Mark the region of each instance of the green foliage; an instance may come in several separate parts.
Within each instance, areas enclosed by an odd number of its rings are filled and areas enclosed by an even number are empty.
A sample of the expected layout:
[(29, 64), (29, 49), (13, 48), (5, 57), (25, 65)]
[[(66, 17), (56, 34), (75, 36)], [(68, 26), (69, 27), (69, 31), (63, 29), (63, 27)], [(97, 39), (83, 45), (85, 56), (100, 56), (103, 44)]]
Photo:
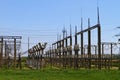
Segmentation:
[(0, 80), (120, 80), (120, 75), (119, 77), (120, 71), (116, 70), (67, 70), (63, 69), (65, 70), (59, 69), (43, 69), (41, 70), (0, 70)]

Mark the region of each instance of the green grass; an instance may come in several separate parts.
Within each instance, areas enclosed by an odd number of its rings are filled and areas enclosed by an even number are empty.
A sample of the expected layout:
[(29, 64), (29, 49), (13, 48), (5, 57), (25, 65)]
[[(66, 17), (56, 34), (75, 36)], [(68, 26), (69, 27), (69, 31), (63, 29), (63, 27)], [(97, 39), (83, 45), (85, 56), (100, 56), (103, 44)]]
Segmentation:
[(0, 70), (0, 80), (120, 80), (120, 71), (116, 70), (69, 70), (53, 69), (46, 69), (42, 70)]

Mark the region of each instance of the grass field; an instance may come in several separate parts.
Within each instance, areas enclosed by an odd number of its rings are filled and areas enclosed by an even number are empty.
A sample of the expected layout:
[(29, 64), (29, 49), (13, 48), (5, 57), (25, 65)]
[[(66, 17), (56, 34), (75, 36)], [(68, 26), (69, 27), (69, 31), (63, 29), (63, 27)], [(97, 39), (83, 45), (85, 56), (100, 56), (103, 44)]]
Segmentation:
[(46, 69), (44, 70), (0, 70), (0, 80), (120, 80), (120, 71), (116, 70), (100, 70), (102, 71), (98, 70), (68, 70), (52, 69)]

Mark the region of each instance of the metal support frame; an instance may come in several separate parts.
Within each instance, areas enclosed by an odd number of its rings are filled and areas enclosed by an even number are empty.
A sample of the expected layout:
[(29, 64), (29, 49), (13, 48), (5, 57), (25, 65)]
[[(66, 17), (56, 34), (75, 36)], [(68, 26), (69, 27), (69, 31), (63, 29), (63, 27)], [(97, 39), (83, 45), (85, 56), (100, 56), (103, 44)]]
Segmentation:
[[(97, 35), (98, 33), (98, 69), (101, 69), (101, 31), (100, 24), (97, 24), (97, 25), (90, 27), (87, 29), (81, 31), (75, 34), (78, 35), (82, 34), (82, 38), (83, 37), (83, 33), (88, 32), (88, 38), (89, 48), (88, 46), (89, 52), (90, 52), (91, 52), (91, 51), (90, 47), (91, 49), (90, 43), (91, 45), (90, 32), (90, 31), (97, 28), (97, 33), (98, 31)], [(83, 43), (82, 44), (83, 39), (81, 39), (81, 41), (82, 45)], [(90, 53), (89, 54), (89, 58), (90, 57)], [(91, 62), (90, 60), (89, 65)], [(81, 53), (83, 52), (82, 50)], [(90, 69), (90, 64), (89, 67)]]
[[(28, 54), (32, 57), (28, 59), (30, 62), (29, 64), (28, 62), (28, 66), (32, 67), (34, 70), (34, 68), (37, 69), (42, 68), (43, 64), (43, 59), (44, 49), (46, 48), (46, 44), (48, 43), (40, 44), (42, 43), (38, 43), (38, 44), (34, 46), (28, 50)], [(51, 52), (50, 53), (51, 55)]]
[(1, 45), (0, 46), (1, 46), (0, 49), (1, 50), (0, 55), (0, 66), (2, 69), (4, 65), (6, 67), (4, 68), (9, 68), (11, 66), (12, 68), (12, 62), (10, 61), (13, 61), (13, 67), (16, 68), (17, 58), (18, 51), (17, 53), (18, 49), (20, 53), (20, 47), (21, 49), (20, 45), (21, 47), (21, 41), (22, 37), (20, 36), (0, 36), (1, 41), (0, 42)]

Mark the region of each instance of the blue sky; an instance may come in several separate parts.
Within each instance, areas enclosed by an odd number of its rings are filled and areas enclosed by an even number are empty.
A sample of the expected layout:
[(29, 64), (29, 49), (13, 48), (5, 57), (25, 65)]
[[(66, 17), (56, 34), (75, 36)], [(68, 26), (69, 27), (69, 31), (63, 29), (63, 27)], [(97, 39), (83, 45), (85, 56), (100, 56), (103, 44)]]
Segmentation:
[[(23, 40), (22, 40), (24, 47), (22, 47), (24, 52), (27, 48), (27, 38), (30, 37), (30, 46), (34, 45), (33, 43), (43, 42), (47, 42), (51, 43), (55, 41), (56, 41), (57, 34), (62, 34), (62, 30), (64, 26), (65, 26), (69, 33), (69, 27), (70, 23), (72, 25), (72, 29), (73, 35), (74, 37), (74, 30), (75, 24), (78, 28), (78, 32), (80, 30), (80, 26), (81, 16), (83, 17), (83, 24), (84, 28), (82, 29), (86, 29), (87, 27), (87, 19), (90, 18), (91, 20), (91, 26), (97, 24), (97, 15), (96, 11), (97, 4), (97, 0), (0, 0), (0, 35), (18, 35), (23, 36)], [(116, 27), (120, 26), (120, 13), (119, 9), (120, 5), (120, 0), (98, 0), (98, 4), (100, 9), (100, 19), (102, 31), (102, 41), (105, 42), (116, 42), (119, 37), (115, 37), (113, 36), (119, 33), (120, 33), (120, 29), (116, 29)], [(96, 36), (94, 30), (92, 34), (94, 39)]]

